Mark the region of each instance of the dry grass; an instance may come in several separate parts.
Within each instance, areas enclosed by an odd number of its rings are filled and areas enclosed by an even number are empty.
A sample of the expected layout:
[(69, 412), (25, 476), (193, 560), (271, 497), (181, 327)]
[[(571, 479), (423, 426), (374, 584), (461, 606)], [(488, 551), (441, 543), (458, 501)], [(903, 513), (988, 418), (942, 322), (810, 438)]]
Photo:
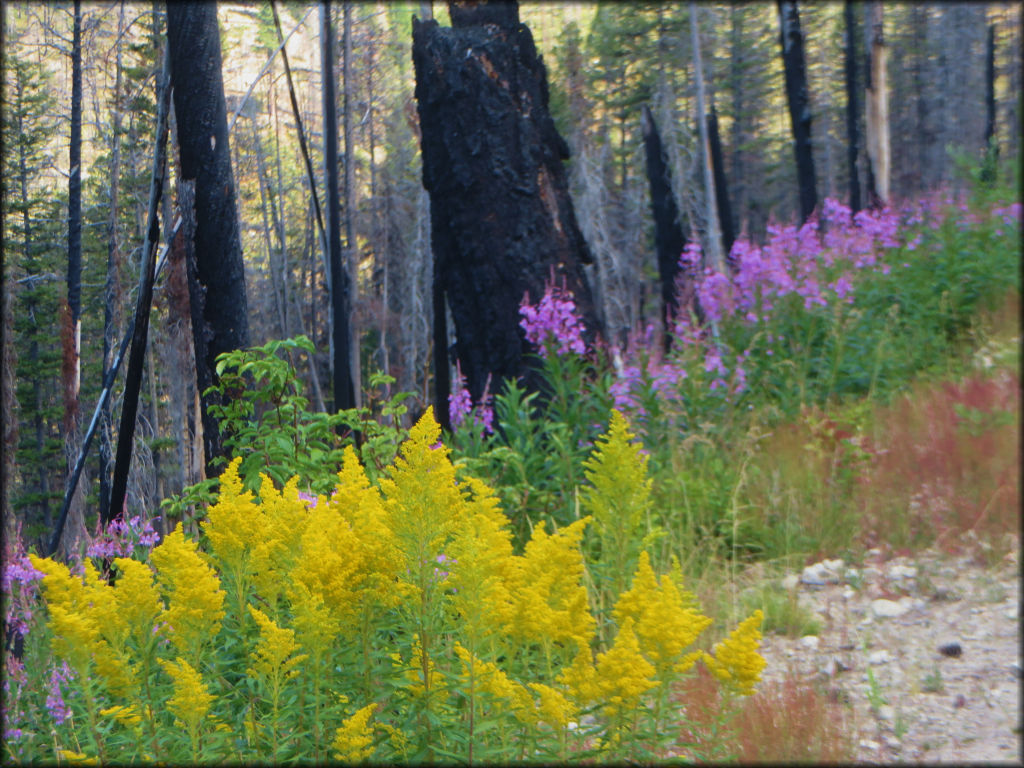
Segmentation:
[(686, 722), (681, 725), (679, 737), (680, 752), (688, 758), (700, 761), (724, 761), (746, 763), (774, 763), (781, 764), (850, 762), (854, 755), (852, 713), (845, 705), (832, 701), (826, 691), (811, 683), (800, 681), (791, 672), (781, 681), (761, 683), (755, 695), (731, 701), (732, 711), (722, 714), (722, 707), (731, 705), (723, 699), (720, 685), (701, 664), (695, 675), (681, 686), (678, 699), (685, 712)]
[(878, 413), (875, 421), (882, 427), (871, 448), (874, 458), (870, 471), (859, 482), (851, 506), (864, 511), (864, 535), (867, 544), (887, 543), (914, 547), (935, 542), (948, 551), (955, 551), (966, 541), (981, 540), (997, 548), (1020, 528), (1020, 382), (1018, 373), (1004, 369), (996, 372), (975, 372), (960, 381), (921, 385), (896, 403)]

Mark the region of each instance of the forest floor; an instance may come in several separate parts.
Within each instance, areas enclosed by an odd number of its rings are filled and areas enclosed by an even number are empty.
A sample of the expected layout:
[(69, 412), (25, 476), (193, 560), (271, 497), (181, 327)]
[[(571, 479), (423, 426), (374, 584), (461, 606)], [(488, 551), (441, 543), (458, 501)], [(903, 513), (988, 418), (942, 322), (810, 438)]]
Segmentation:
[(1007, 556), (1000, 557), (976, 543), (971, 553), (953, 556), (933, 550), (891, 558), (873, 549), (861, 564), (827, 560), (786, 576), (782, 585), (795, 592), (799, 603), (817, 618), (821, 627), (817, 636), (789, 637), (766, 633), (761, 651), (768, 663), (764, 673), (765, 681), (780, 680), (789, 674), (825, 687), (829, 699), (846, 714), (855, 761), (867, 763), (920, 762), (1021, 762), (1021, 668), (1019, 539), (1014, 540)]

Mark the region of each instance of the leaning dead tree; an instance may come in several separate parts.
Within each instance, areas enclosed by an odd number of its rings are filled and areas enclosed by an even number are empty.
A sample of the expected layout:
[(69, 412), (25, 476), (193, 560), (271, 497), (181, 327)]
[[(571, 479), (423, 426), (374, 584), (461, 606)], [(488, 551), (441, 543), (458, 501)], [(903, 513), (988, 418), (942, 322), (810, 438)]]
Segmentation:
[[(536, 303), (551, 276), (575, 295), (578, 311), (591, 337), (598, 329), (597, 314), (582, 266), (591, 260), (574, 212), (562, 162), (570, 154), (549, 113), (546, 71), (528, 28), (520, 22), (516, 2), (450, 2), (451, 28), (440, 27), (436, 21), (413, 19), (413, 53), (423, 161), (423, 184), (430, 194), (433, 251), (438, 289), (434, 301), (446, 298), (455, 327), (457, 358), (474, 401), (479, 401), (490, 378), (492, 392), (503, 379), (524, 376), (529, 387), (537, 384), (530, 370), (527, 344), (519, 324), (519, 305), (525, 294)], [(436, 392), (438, 417), (443, 417), (448, 409), (442, 392)]]

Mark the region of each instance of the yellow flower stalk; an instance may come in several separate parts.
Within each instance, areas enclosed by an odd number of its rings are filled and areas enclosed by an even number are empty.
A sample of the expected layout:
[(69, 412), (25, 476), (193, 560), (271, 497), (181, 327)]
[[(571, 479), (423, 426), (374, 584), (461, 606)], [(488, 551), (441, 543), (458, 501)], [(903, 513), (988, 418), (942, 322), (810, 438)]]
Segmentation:
[(83, 753), (65, 749), (59, 749), (58, 754), (61, 761), (65, 761), (73, 765), (92, 765), (99, 764), (98, 758), (94, 757), (90, 757)]
[(121, 724), (131, 727), (141, 724), (142, 718), (134, 706), (127, 706), (116, 705), (101, 710), (100, 715), (107, 717), (112, 717)]
[(578, 713), (577, 709), (562, 692), (555, 688), (541, 683), (530, 683), (529, 687), (539, 695), (538, 711), (538, 719), (548, 724), (556, 730), (562, 730), (566, 728), (569, 722), (574, 720)]
[(621, 527), (630, 533), (639, 526), (650, 505), (650, 493), (652, 482), (647, 476), (648, 457), (642, 454), (642, 444), (630, 442), (635, 439), (624, 416), (617, 410), (612, 410), (608, 431), (597, 439), (594, 454), (584, 461), (585, 475), (592, 487), (583, 489), (582, 496), (583, 505), (593, 514), (596, 528), (603, 536), (607, 530)]
[(627, 618), (632, 619), (642, 652), (651, 660), (662, 678), (671, 672), (679, 674), (688, 670), (701, 656), (699, 651), (682, 656), (683, 651), (710, 625), (712, 620), (689, 607), (672, 579), (665, 575), (659, 581), (650, 564), (648, 552), (642, 550), (631, 588), (620, 596), (613, 613), (616, 620), (621, 626)]
[(466, 490), (467, 514), (447, 549), (447, 559), (442, 567), (449, 571), (448, 582), (452, 589), (452, 603), (459, 616), (463, 634), (474, 648), (489, 638), (504, 636), (503, 625), (509, 620), (511, 599), (508, 584), (513, 554), (511, 535), (508, 529), (508, 519), (500, 509), (498, 499), (487, 485), (474, 478), (467, 478), (464, 484)]
[(484, 662), (474, 656), (471, 652), (456, 641), (454, 649), (456, 654), (462, 662), (465, 676), (474, 680), (476, 691), (486, 693), (493, 697), (498, 711), (510, 710), (521, 723), (528, 724), (535, 723), (537, 719), (532, 698), (527, 688), (520, 683), (513, 680), (493, 662)]
[(359, 710), (353, 715), (343, 721), (343, 725), (337, 729), (335, 738), (332, 744), (336, 758), (346, 763), (363, 761), (371, 757), (373, 753), (373, 729), (367, 724), (376, 707), (376, 704), (369, 704)]
[(572, 663), (568, 666), (562, 669), (557, 678), (557, 682), (566, 688), (579, 707), (584, 708), (595, 702), (601, 694), (597, 673), (589, 643), (579, 643), (577, 647), (577, 651)]
[(178, 657), (174, 662), (160, 658), (159, 662), (173, 682), (173, 693), (166, 705), (167, 709), (187, 730), (192, 746), (193, 761), (198, 757), (198, 750), (200, 726), (207, 715), (215, 698), (209, 691), (200, 674), (183, 657)]
[(245, 593), (253, 568), (251, 563), (252, 553), (265, 539), (266, 526), (262, 509), (255, 499), (253, 493), (244, 489), (237, 471), (243, 458), (235, 457), (220, 476), (220, 490), (217, 501), (207, 510), (207, 520), (203, 525), (203, 532), (210, 544), (211, 551), (227, 581), (231, 584), (239, 601), (244, 601)]
[(393, 531), (396, 544), (404, 558), (403, 568), (409, 568), (412, 583), (421, 591), (430, 583), (437, 555), (441, 554), (464, 511), (465, 501), (456, 483), (455, 470), (449, 459), (449, 450), (440, 441), (440, 428), (433, 416), (432, 406), (410, 430), (409, 439), (401, 446), (400, 453), (379, 484), (384, 495), (388, 527)]
[(534, 531), (533, 538), (527, 543), (523, 557), (510, 558), (508, 586), (511, 602), (507, 615), (502, 616), (509, 636), (524, 642), (553, 642), (569, 646), (589, 643), (596, 623), (590, 611), (588, 596), (583, 582), (585, 565), (579, 545), (585, 527), (590, 520), (589, 516), (576, 521), (549, 536), (539, 525)]
[(139, 649), (145, 648), (153, 636), (153, 630), (163, 606), (157, 589), (155, 585), (151, 568), (144, 563), (128, 558), (115, 558), (114, 563), (118, 570), (115, 593), (119, 617), (127, 627), (131, 638)]
[(294, 630), (280, 627), (260, 609), (248, 605), (248, 610), (260, 628), (260, 637), (256, 648), (250, 655), (253, 665), (247, 672), (257, 678), (268, 681), (278, 689), (285, 680), (298, 675), (298, 666), (307, 658), (306, 654), (293, 655), (300, 649), (294, 638), (295, 634)]
[(627, 617), (620, 627), (614, 645), (605, 653), (598, 654), (596, 666), (597, 676), (596, 684), (599, 691), (599, 700), (604, 703), (604, 711), (611, 718), (635, 711), (644, 693), (660, 684), (652, 678), (656, 670), (640, 653), (639, 644), (633, 628), (634, 620)]
[(225, 595), (217, 575), (197, 549), (194, 541), (184, 538), (180, 522), (151, 553), (151, 561), (158, 567), (158, 577), (169, 604), (162, 615), (169, 626), (169, 638), (180, 651), (189, 653), (193, 661), (197, 662), (203, 646), (212, 640), (220, 630)]
[(763, 612), (759, 609), (746, 619), (723, 641), (714, 646), (714, 655), (704, 653), (703, 657), (706, 665), (713, 674), (730, 688), (744, 695), (753, 695), (755, 686), (760, 679), (760, 674), (767, 663), (758, 652), (761, 636), (760, 628), (763, 618)]
[(260, 497), (263, 529), (261, 543), (254, 548), (252, 559), (254, 588), (270, 607), (275, 616), (277, 600), (284, 586), (284, 577), (296, 563), (300, 552), (299, 544), (309, 523), (309, 511), (305, 503), (298, 495), (298, 478), (291, 478), (280, 492), (276, 489), (272, 480), (267, 475), (261, 474)]

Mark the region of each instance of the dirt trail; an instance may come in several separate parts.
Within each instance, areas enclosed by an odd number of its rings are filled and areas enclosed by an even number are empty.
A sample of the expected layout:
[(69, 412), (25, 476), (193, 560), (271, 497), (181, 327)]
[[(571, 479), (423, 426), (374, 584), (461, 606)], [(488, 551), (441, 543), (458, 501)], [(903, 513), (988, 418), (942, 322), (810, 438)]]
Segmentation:
[(884, 561), (873, 551), (862, 566), (849, 566), (839, 560), (823, 561), (785, 578), (783, 584), (798, 591), (799, 601), (822, 619), (819, 637), (790, 638), (767, 634), (761, 650), (768, 662), (765, 679), (780, 678), (791, 668), (806, 679), (818, 679), (827, 685), (831, 697), (853, 706), (857, 762), (873, 763), (912, 762), (1021, 762), (1020, 566), (1018, 546), (995, 566), (981, 566), (972, 556), (950, 557), (932, 551)]

